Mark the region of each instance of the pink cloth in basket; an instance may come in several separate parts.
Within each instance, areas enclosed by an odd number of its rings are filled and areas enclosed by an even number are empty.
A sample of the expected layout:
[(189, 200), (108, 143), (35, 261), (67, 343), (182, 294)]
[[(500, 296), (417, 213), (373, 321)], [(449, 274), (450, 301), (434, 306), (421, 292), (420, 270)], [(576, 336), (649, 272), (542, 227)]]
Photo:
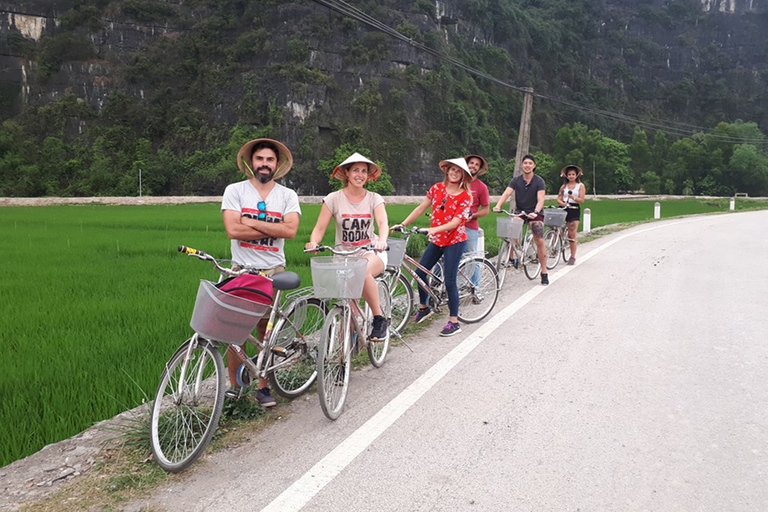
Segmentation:
[(229, 294), (262, 304), (272, 304), (272, 294), (273, 290), (272, 283), (269, 279), (263, 276), (250, 274), (244, 274), (223, 281), (216, 286), (221, 290), (225, 291)]

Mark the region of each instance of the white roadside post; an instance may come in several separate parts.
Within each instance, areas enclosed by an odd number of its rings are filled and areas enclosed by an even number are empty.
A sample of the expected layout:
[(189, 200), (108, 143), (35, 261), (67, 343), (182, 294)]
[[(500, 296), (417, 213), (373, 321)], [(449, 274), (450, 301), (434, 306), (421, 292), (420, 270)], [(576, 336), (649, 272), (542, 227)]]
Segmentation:
[(477, 248), (477, 252), (484, 256), (485, 255), (484, 244), (484, 231), (481, 227), (477, 230), (479, 231), (478, 238)]
[(583, 215), (582, 232), (586, 233), (591, 231), (591, 209), (587, 208), (584, 211)]
[(729, 206), (730, 211), (734, 211), (735, 209), (735, 197), (731, 197), (730, 200), (730, 208)]
[(654, 219), (660, 219), (660, 216), (661, 206), (659, 202), (656, 202), (654, 208)]

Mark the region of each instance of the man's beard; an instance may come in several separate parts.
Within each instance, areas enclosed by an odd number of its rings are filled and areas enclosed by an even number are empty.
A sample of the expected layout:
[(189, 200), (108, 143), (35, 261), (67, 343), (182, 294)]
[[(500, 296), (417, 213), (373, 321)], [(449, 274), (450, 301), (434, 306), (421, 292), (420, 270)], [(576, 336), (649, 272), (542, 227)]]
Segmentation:
[[(275, 173), (275, 171), (266, 166), (262, 166), (256, 170), (256, 178), (260, 183), (265, 184), (272, 180)], [(267, 175), (263, 175), (260, 171), (265, 169), (271, 172)]]

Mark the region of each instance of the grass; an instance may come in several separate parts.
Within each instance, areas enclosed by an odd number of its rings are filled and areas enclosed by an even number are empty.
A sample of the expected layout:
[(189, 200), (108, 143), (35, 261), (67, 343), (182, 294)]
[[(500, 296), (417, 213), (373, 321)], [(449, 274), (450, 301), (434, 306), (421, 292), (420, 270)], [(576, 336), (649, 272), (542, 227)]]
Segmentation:
[[(0, 467), (52, 443), (76, 434), (98, 421), (134, 407), (153, 394), (165, 362), (192, 332), (188, 324), (200, 278), (216, 279), (210, 264), (176, 253), (178, 243), (198, 248), (219, 257), (229, 256), (229, 243), (223, 230), (219, 209), (216, 203), (168, 206), (65, 206), (0, 208), (0, 247), (5, 263), (0, 271), (0, 334), (2, 345), (10, 350), (0, 363), (0, 425)], [(592, 227), (652, 219), (654, 201), (591, 201), (586, 205), (592, 209)], [(309, 258), (302, 250), (319, 211), (319, 205), (305, 205), (297, 239), (286, 243), (287, 267), (299, 273), (305, 285), (310, 283)], [(685, 200), (662, 201), (662, 216), (727, 211), (728, 200)], [(497, 250), (494, 215), (480, 219), (489, 253)], [(400, 222), (411, 211), (412, 205), (388, 205), (390, 223)], [(408, 251), (416, 255), (425, 245), (424, 237), (413, 237)], [(737, 201), (738, 209), (768, 207), (767, 203)], [(423, 216), (417, 223), (425, 227), (430, 220)], [(332, 228), (324, 240), (332, 244)]]

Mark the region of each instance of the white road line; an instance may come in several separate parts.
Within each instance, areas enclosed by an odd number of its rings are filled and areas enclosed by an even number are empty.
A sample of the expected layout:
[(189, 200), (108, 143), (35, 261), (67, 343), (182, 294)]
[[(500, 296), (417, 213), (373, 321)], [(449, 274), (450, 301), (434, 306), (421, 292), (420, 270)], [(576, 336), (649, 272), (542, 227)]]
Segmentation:
[[(261, 511), (278, 512), (298, 511), (350, 464), (354, 459), (399, 418), (443, 377), (459, 363), (487, 337), (513, 315), (547, 288), (543, 286), (536, 286), (524, 294), (502, 310), (498, 312), (427, 371), (342, 442)], [(580, 263), (587, 261), (609, 247), (629, 237), (664, 227), (707, 219), (712, 220), (711, 215), (676, 222), (666, 223), (622, 235), (594, 249), (581, 258)], [(553, 282), (565, 276), (578, 266), (566, 266), (549, 280)]]

